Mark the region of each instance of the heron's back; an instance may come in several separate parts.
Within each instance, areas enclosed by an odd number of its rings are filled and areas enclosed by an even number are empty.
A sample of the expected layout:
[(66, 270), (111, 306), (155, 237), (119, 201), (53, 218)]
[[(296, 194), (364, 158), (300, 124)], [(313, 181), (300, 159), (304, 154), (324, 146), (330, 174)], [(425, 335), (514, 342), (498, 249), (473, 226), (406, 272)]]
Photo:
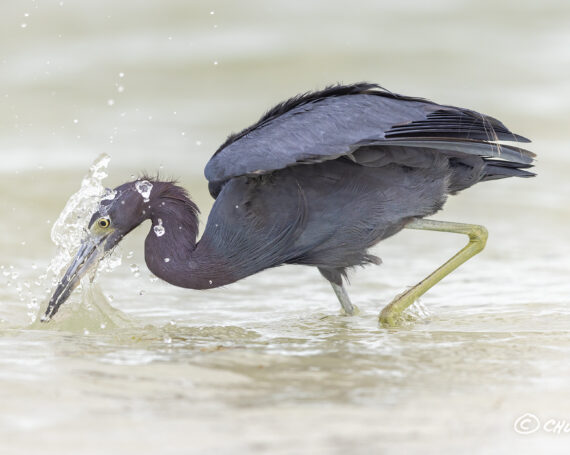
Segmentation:
[(292, 98), (271, 110), (256, 123), (237, 134), (229, 137), (207, 164), (205, 171), (211, 194), (216, 200), (201, 243), (210, 252), (216, 252), (238, 278), (284, 263), (304, 264), (343, 271), (348, 267), (377, 261), (366, 252), (372, 245), (398, 232), (413, 218), (430, 216), (442, 207), (447, 197), (482, 181), (513, 176), (526, 177), (534, 175), (525, 169), (532, 167), (534, 154), (514, 144), (504, 145), (497, 141), (528, 142), (525, 138), (511, 132), (497, 119), (466, 109), (438, 104), (422, 99), (393, 94), (372, 84), (356, 84), (348, 86), (337, 86)]

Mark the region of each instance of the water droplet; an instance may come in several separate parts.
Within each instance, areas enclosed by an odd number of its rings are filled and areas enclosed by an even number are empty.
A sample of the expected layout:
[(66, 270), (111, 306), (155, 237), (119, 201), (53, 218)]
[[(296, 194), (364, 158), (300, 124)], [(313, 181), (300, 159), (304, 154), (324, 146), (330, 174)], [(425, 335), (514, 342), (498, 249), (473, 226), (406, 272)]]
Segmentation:
[(163, 339), (164, 343), (169, 344), (173, 341), (172, 340), (167, 334)]
[(199, 140), (197, 140), (196, 143), (197, 146), (199, 146), (203, 143)]
[(78, 124), (79, 120), (78, 122), (78, 119), (74, 119), (73, 122), (74, 124)]
[(105, 323), (101, 323), (100, 326), (101, 329), (105, 329), (106, 328), (106, 324)]
[(105, 188), (104, 192), (101, 198), (101, 200), (112, 200), (114, 199), (116, 195), (116, 191), (113, 190), (109, 188)]
[(116, 102), (112, 99), (108, 99), (107, 101), (107, 105), (109, 106), (113, 106), (115, 103)]
[(122, 78), (126, 75), (122, 72), (120, 72), (119, 75), (120, 78)]
[(83, 335), (89, 335), (90, 334), (89, 330), (85, 329), (84, 329), (83, 333), (85, 334)]
[(164, 262), (166, 263), (170, 262), (170, 258), (166, 257), (168, 258), (164, 258)]
[(165, 229), (163, 225), (162, 224), (162, 219), (160, 218), (158, 218), (158, 224), (153, 227), (154, 232), (158, 238), (164, 235), (165, 233)]
[(134, 256), (134, 252), (133, 251), (129, 251), (126, 256), (127, 259), (129, 259), (133, 257)]
[(134, 276), (138, 278), (140, 276), (140, 272), (139, 267), (135, 264), (131, 264), (130, 267), (130, 269)]
[(236, 205), (235, 208), (238, 209), (239, 207), (239, 205)]
[(215, 11), (210, 11), (210, 15), (214, 15), (215, 13)]
[(124, 92), (124, 86), (118, 86), (117, 89), (118, 92), (120, 93)]
[(212, 285), (213, 284), (212, 280), (209, 280), (209, 284)]
[(144, 181), (137, 181), (135, 184), (136, 191), (140, 193), (144, 200), (144, 202), (149, 202), (150, 193), (151, 193), (153, 186), (151, 183), (146, 180), (142, 180)]
[(21, 28), (26, 28), (27, 26), (27, 24), (26, 23), (22, 23), (21, 26)]

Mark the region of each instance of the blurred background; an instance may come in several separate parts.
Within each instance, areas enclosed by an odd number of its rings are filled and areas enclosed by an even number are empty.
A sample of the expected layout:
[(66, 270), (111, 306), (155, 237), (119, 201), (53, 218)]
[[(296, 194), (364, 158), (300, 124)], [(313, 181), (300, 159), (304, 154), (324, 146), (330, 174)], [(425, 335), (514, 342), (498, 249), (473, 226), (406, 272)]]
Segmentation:
[(114, 165), (138, 171), (141, 166), (153, 169), (169, 164), (174, 174), (201, 176), (204, 163), (229, 133), (248, 125), (272, 105), (292, 95), (338, 82), (374, 81), (395, 92), (423, 96), (443, 103), (463, 105), (494, 115), (536, 139), (563, 140), (569, 113), (569, 16), (566, 1), (525, 2), (457, 1), (407, 1), (305, 2), (156, 1), (21, 0), (2, 2), (0, 81), (2, 93), (1, 141), (4, 170), (74, 167), (84, 168), (99, 152), (111, 153)]
[[(198, 452), (353, 453), (416, 451), (504, 453), (516, 446), (520, 453), (567, 450), (569, 435), (552, 434), (540, 429), (531, 435), (519, 435), (512, 426), (518, 416), (531, 411), (541, 419), (570, 419), (567, 397), (570, 311), (569, 175), (568, 130), (570, 115), (570, 2), (563, 0), (521, 1), (453, 0), (267, 1), (3, 0), (0, 6), (0, 294), (0, 433), (6, 453), (106, 453), (121, 446), (121, 453), (187, 453), (190, 447)], [(390, 332), (376, 326), (377, 311), (395, 295), (425, 275), (462, 245), (464, 239), (427, 233), (403, 233), (377, 247), (385, 265), (354, 273), (350, 292), (363, 314), (350, 322), (338, 315), (334, 296), (315, 271), (287, 266), (207, 294), (176, 289), (150, 279), (142, 256), (143, 228), (125, 240), (123, 266), (100, 277), (106, 299), (132, 319), (125, 329), (90, 334), (79, 317), (75, 325), (31, 330), (31, 318), (50, 290), (43, 274), (56, 250), (50, 240), (50, 227), (94, 160), (103, 152), (111, 156), (107, 186), (115, 186), (145, 170), (181, 180), (203, 211), (203, 224), (211, 203), (203, 173), (204, 165), (229, 133), (245, 128), (274, 104), (299, 92), (363, 80), (376, 82), (394, 92), (470, 108), (500, 118), (511, 130), (533, 139), (532, 149), (539, 154), (536, 179), (485, 183), (450, 201), (439, 219), (485, 224), (491, 233), (487, 250), (425, 296), (413, 326)]]

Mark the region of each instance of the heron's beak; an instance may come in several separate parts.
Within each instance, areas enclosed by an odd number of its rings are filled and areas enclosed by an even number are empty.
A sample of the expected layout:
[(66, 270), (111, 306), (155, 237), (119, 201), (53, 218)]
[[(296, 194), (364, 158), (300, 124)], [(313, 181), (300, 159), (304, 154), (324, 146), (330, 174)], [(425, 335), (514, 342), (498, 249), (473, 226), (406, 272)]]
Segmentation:
[(90, 233), (83, 241), (76, 255), (64, 275), (59, 282), (55, 291), (49, 302), (47, 309), (44, 315), (41, 319), (42, 322), (47, 322), (56, 314), (59, 308), (68, 298), (72, 292), (78, 285), (82, 277), (95, 267), (104, 255), (106, 250), (105, 245), (109, 235), (96, 236)]

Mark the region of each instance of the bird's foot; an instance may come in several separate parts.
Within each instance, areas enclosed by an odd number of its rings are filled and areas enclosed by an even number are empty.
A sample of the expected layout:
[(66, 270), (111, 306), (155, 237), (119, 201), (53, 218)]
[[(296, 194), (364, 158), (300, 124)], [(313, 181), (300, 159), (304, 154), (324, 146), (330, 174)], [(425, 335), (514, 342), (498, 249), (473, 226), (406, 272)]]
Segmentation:
[(387, 306), (385, 306), (382, 310), (379, 316), (379, 321), (382, 326), (389, 327), (395, 327), (401, 324), (406, 319), (403, 313), (406, 308), (413, 304), (416, 299), (416, 295), (408, 290), (396, 296)]
[(351, 303), (350, 308), (348, 308), (343, 306), (340, 310), (341, 315), (348, 316), (356, 316), (360, 314), (360, 310), (356, 305), (352, 304)]

